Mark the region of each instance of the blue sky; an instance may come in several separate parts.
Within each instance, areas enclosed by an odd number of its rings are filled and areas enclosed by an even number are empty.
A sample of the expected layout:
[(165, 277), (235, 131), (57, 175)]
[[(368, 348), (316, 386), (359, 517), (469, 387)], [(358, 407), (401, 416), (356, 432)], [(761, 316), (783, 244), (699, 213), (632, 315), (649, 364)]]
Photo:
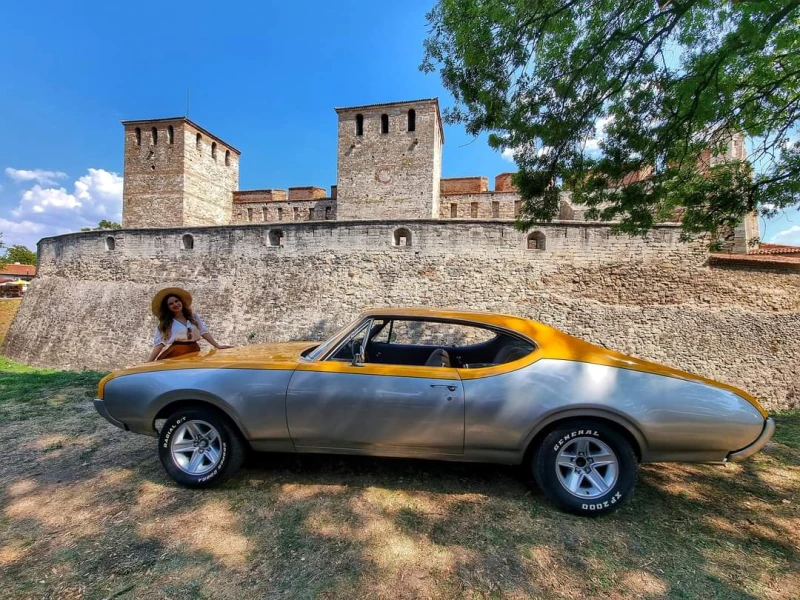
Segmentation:
[[(336, 116), (333, 107), (439, 96), (442, 107), (453, 103), (437, 76), (419, 72), (426, 32), (425, 15), (434, 1), (407, 0), (403, 3), (380, 3), (363, 1), (270, 3), (266, 2), (24, 2), (7, 3), (0, 11), (0, 226), (5, 244), (23, 243), (34, 249), (37, 239), (95, 224), (102, 218), (121, 218), (122, 120), (184, 115), (190, 89), (189, 117), (241, 150), (240, 189), (277, 188), (304, 185), (330, 186), (336, 179)], [(446, 127), (442, 176), (484, 175), (490, 178), (515, 166), (487, 146), (485, 136), (473, 141), (460, 127)], [(768, 223), (767, 239), (800, 244), (800, 216), (795, 212)]]

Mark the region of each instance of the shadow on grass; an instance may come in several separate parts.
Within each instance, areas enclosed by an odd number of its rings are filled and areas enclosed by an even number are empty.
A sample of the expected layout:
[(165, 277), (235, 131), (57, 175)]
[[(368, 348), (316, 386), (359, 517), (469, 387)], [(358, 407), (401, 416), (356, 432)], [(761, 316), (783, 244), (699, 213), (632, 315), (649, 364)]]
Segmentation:
[[(0, 425), (0, 451), (13, 459), (0, 474), (0, 584), (9, 596), (168, 596), (174, 598), (223, 597), (576, 597), (791, 598), (797, 587), (798, 542), (792, 532), (798, 516), (795, 504), (782, 502), (800, 489), (798, 474), (785, 463), (798, 453), (786, 444), (775, 444), (753, 460), (730, 468), (678, 465), (645, 465), (634, 498), (617, 513), (602, 519), (584, 519), (559, 513), (536, 491), (530, 489), (523, 469), (502, 466), (343, 456), (255, 454), (229, 483), (212, 491), (180, 488), (165, 476), (158, 461), (155, 440), (123, 433), (101, 420), (86, 402), (71, 402), (61, 412)], [(795, 478), (782, 484), (776, 470)]]

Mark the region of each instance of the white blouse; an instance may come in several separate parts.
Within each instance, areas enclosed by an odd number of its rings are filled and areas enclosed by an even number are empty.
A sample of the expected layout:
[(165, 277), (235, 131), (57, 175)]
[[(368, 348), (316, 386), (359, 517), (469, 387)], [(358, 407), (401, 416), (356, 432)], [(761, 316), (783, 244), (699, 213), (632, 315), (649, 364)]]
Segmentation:
[(195, 341), (200, 340), (201, 336), (209, 332), (208, 328), (198, 314), (194, 313), (193, 316), (197, 323), (196, 327), (191, 321), (187, 321), (185, 325), (174, 319), (171, 326), (169, 338), (166, 340), (157, 326), (154, 336), (154, 346), (161, 344), (168, 346), (177, 341)]

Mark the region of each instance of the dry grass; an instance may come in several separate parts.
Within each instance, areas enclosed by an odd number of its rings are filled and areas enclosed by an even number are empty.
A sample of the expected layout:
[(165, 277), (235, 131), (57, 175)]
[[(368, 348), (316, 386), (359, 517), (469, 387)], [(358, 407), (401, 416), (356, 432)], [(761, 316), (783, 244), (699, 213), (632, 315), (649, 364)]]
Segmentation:
[[(0, 588), (4, 597), (105, 598), (363, 598), (797, 598), (800, 576), (800, 413), (780, 415), (777, 441), (747, 463), (727, 467), (664, 465), (645, 466), (633, 501), (613, 516), (591, 521), (555, 512), (515, 468), (400, 460), (278, 455), (258, 455), (227, 486), (207, 492), (178, 488), (160, 469), (154, 439), (124, 433), (103, 421), (90, 406), (96, 375), (73, 373), (74, 381), (48, 379), (39, 371), (25, 370), (0, 375), (0, 456)], [(27, 380), (39, 397), (32, 417), (19, 408), (15, 394)]]
[(21, 299), (0, 299), (0, 345), (4, 340), (13, 319), (21, 303)]

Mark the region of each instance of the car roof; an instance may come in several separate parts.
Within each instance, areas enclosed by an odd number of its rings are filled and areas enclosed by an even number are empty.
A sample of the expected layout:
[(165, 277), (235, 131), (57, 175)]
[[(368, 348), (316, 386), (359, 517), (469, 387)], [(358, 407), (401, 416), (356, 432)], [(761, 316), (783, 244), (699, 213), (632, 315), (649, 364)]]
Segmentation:
[(455, 320), (496, 327), (517, 332), (534, 339), (537, 335), (546, 331), (552, 334), (555, 329), (543, 324), (523, 317), (498, 313), (458, 309), (439, 309), (416, 307), (400, 307), (396, 308), (384, 308), (365, 311), (364, 316), (443, 320)]

